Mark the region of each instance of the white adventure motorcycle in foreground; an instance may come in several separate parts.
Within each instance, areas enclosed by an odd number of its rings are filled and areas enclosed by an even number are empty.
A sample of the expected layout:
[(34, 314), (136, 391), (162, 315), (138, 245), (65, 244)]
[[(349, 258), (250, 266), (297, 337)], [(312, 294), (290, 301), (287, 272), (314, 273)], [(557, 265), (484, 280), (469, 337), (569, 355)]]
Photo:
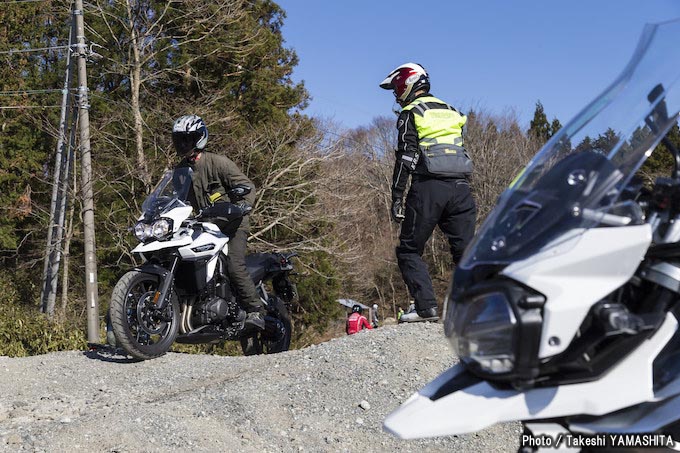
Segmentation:
[[(215, 203), (194, 217), (188, 198), (192, 182), (192, 171), (188, 166), (167, 171), (142, 206), (143, 212), (134, 229), (136, 237), (142, 242), (131, 252), (140, 256), (145, 263), (121, 276), (113, 291), (109, 312), (109, 342), (121, 347), (136, 359), (150, 359), (165, 354), (174, 342), (193, 344), (240, 340), (245, 355), (282, 352), (289, 349), (292, 329), (288, 306), (296, 296), (296, 288), (288, 276), (293, 270), (291, 259), (296, 253), (259, 253), (246, 256), (246, 265), (266, 310), (264, 331), (247, 329), (245, 311), (241, 309), (231, 288), (226, 262), (229, 251), (229, 237), (237, 231), (244, 215), (250, 212), (249, 206), (223, 202)], [(239, 185), (230, 190), (228, 197), (236, 202), (252, 190), (247, 186)], [(268, 294), (264, 284), (271, 281), (274, 294)], [(222, 224), (221, 230), (214, 222)]]
[[(647, 26), (631, 61), (611, 86), (554, 136), (540, 151), (501, 196), (457, 268), (446, 303), (445, 332), (461, 361), (440, 375), (386, 418), (384, 428), (405, 439), (471, 433), (501, 422), (523, 421), (520, 451), (577, 451), (581, 448), (677, 448), (680, 437), (680, 158), (668, 135), (679, 138), (678, 117), (680, 110), (680, 20)], [(659, 178), (647, 189), (635, 174), (661, 142), (672, 153), (672, 176)]]

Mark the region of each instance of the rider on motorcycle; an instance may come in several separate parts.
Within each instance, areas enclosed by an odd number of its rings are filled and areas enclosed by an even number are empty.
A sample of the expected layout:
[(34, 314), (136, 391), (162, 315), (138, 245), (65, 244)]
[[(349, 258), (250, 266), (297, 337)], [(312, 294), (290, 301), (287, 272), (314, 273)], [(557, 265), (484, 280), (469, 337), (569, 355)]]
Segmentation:
[[(233, 161), (225, 156), (204, 151), (209, 137), (206, 123), (198, 115), (185, 115), (175, 121), (172, 131), (172, 138), (176, 153), (183, 158), (177, 167), (191, 167), (193, 171), (192, 186), (188, 198), (194, 210), (198, 212), (219, 202), (231, 201), (238, 204), (240, 200), (226, 200), (229, 190), (238, 185), (248, 185), (252, 190), (245, 197), (245, 203), (251, 206), (255, 203), (255, 185), (239, 168)], [(247, 312), (246, 325), (264, 330), (264, 319), (265, 309), (263, 303), (258, 296), (254, 285), (246, 266), (245, 259), (250, 220), (246, 214), (235, 234), (230, 238), (227, 262), (227, 269), (233, 287), (237, 293), (237, 299), (242, 308)], [(226, 234), (219, 220), (215, 224)]]

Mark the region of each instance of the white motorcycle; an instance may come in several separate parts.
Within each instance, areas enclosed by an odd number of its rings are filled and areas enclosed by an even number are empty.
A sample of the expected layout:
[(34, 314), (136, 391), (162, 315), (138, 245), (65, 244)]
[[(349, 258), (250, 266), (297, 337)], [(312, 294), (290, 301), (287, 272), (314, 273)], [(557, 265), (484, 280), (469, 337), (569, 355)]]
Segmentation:
[[(520, 451), (550, 451), (600, 447), (612, 450), (630, 447), (675, 449), (680, 435), (680, 154), (667, 135), (677, 134), (680, 103), (680, 20), (647, 26), (631, 61), (611, 86), (554, 136), (537, 154), (500, 197), (455, 272), (445, 305), (444, 330), (461, 361), (440, 375), (385, 419), (384, 429), (404, 439), (470, 433), (502, 422), (521, 421), (525, 428)], [(670, 177), (658, 178), (651, 188), (645, 188), (635, 174), (661, 142), (672, 154), (674, 166)]]
[[(143, 213), (133, 230), (141, 243), (131, 251), (142, 257), (144, 263), (121, 277), (113, 290), (109, 312), (110, 321), (109, 328), (114, 337), (108, 341), (122, 347), (130, 355), (139, 359), (150, 359), (165, 354), (174, 342), (194, 344), (239, 340), (246, 355), (287, 351), (291, 340), (291, 322), (287, 305), (296, 297), (296, 287), (288, 278), (294, 268), (291, 260), (296, 254), (270, 253), (247, 255), (246, 263), (258, 293), (266, 308), (264, 331), (253, 331), (245, 325), (246, 313), (240, 307), (231, 289), (226, 265), (229, 237), (235, 233), (244, 215), (250, 212), (250, 206), (223, 202), (204, 209), (198, 216), (192, 217), (192, 208), (187, 199), (192, 182), (192, 169), (185, 167), (167, 171), (142, 206)], [(229, 198), (237, 202), (250, 192), (249, 186), (239, 185), (230, 190)], [(269, 295), (264, 284), (270, 280), (275, 294)]]

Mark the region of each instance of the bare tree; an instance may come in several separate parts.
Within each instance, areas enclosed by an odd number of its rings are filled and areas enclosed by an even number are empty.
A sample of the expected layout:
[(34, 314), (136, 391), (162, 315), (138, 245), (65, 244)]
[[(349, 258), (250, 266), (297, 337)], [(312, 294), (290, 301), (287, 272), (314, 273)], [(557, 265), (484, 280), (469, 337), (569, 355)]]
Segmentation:
[(340, 154), (335, 144), (322, 143), (322, 137), (317, 133), (310, 134), (303, 131), (309, 127), (309, 122), (304, 121), (294, 121), (283, 127), (266, 126), (255, 129), (244, 139), (240, 141), (238, 152), (234, 157), (257, 184), (257, 194), (254, 210), (254, 220), (250, 239), (257, 249), (271, 249), (292, 248), (303, 251), (331, 251), (323, 236), (314, 232), (319, 228), (318, 222), (327, 220), (319, 216), (322, 198), (329, 185), (320, 169), (338, 159)]

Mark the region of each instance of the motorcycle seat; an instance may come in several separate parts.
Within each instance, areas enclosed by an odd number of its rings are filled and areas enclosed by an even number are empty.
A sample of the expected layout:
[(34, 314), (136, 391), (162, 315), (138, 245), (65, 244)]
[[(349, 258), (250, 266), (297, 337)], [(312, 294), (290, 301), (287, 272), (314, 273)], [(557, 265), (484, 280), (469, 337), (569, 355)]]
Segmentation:
[(270, 269), (279, 262), (278, 261), (273, 253), (255, 253), (253, 254), (246, 255), (245, 260), (248, 271), (254, 283), (256, 284), (263, 280)]

